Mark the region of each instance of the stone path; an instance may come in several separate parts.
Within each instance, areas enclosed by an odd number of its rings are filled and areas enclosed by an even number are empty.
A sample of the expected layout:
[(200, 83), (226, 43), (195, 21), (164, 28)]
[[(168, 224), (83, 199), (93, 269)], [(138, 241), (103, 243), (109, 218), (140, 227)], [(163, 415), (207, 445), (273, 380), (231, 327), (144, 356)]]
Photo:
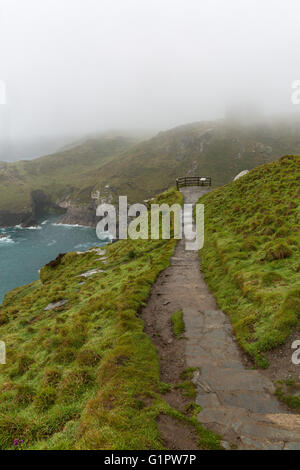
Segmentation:
[[(202, 276), (197, 251), (185, 251), (185, 241), (181, 240), (178, 244), (171, 262), (170, 272), (164, 285), (164, 290), (169, 292), (168, 297), (175, 309), (182, 308), (186, 327), (185, 355), (186, 367), (199, 367), (199, 372), (195, 373), (194, 381), (197, 387), (197, 402), (203, 409), (198, 416), (199, 421), (208, 428), (222, 435), (224, 440), (240, 449), (291, 449), (300, 450), (300, 415), (289, 414), (276, 399), (272, 382), (258, 370), (252, 370), (247, 368), (234, 338), (228, 317), (219, 309)], [(182, 188), (186, 203), (195, 203), (207, 190), (199, 188)]]

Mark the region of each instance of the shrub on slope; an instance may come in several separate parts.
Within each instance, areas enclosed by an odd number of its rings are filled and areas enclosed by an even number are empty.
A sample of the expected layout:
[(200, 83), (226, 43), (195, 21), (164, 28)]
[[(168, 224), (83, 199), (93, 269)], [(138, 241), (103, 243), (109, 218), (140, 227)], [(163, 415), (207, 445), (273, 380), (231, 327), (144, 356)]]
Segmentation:
[(205, 204), (205, 246), (200, 252), (203, 271), (210, 287), (215, 294), (220, 307), (229, 314), (237, 338), (242, 347), (262, 366), (268, 365), (262, 354), (284, 343), (293, 329), (299, 328), (300, 310), (300, 235), (300, 157), (288, 155), (273, 163), (256, 168), (244, 177), (201, 198), (200, 202)]

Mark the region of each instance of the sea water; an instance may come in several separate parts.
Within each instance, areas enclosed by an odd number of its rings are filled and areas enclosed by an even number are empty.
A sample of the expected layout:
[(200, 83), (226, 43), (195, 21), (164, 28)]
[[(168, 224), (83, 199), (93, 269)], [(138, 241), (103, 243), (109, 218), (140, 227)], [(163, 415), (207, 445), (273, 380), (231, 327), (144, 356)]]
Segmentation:
[(39, 278), (38, 272), (41, 267), (50, 261), (56, 258), (58, 254), (73, 251), (85, 251), (94, 246), (103, 246), (104, 243), (98, 239), (94, 228), (80, 226), (62, 225), (56, 224), (57, 218), (51, 217), (41, 222), (37, 227), (23, 228), (18, 226), (2, 229), (0, 229), (0, 240), (0, 305), (3, 300), (5, 293), (15, 288), (31, 282)]

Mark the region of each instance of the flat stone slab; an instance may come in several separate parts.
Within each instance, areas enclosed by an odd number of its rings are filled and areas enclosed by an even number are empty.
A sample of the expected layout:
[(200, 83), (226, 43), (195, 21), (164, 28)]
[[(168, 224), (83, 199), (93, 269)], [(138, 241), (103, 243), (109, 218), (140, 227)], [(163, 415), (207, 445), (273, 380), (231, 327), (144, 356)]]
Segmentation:
[(100, 248), (93, 248), (87, 251), (94, 252), (98, 255), (100, 256), (104, 256), (106, 253), (106, 251)]
[(300, 442), (287, 442), (284, 446), (284, 450), (300, 450)]
[(272, 442), (268, 440), (264, 439), (256, 440), (253, 438), (248, 437), (250, 436), (245, 436), (241, 435), (240, 439), (245, 448), (245, 449), (254, 450), (282, 450), (284, 447), (284, 442), (282, 441), (276, 442)]
[(281, 408), (278, 402), (274, 397), (263, 392), (245, 390), (243, 391), (223, 392), (219, 392), (218, 395), (220, 402), (230, 406), (234, 406), (238, 407), (243, 408), (248, 411), (255, 413), (280, 413)]
[(100, 269), (95, 269), (91, 270), (81, 274), (80, 277), (82, 277), (87, 278), (99, 273), (105, 273), (105, 271)]
[(272, 383), (259, 374), (259, 372), (254, 370), (234, 370), (226, 368), (213, 368), (203, 367), (201, 370), (201, 375), (199, 381), (200, 382), (204, 381), (210, 385), (213, 390), (218, 391), (227, 391), (225, 392), (234, 391), (256, 391), (274, 393), (274, 387)]
[(236, 426), (236, 430), (242, 435), (246, 435), (255, 436), (259, 438), (264, 438), (268, 439), (272, 441), (287, 441), (300, 442), (300, 434), (273, 426), (257, 424), (253, 416), (247, 420), (243, 420), (240, 426)]
[(196, 401), (196, 403), (202, 407), (202, 408), (207, 407), (212, 407), (212, 408), (221, 406), (221, 404), (218, 398), (217, 394), (213, 393), (200, 394), (200, 392), (197, 396)]
[(60, 301), (48, 304), (47, 308), (46, 306), (44, 310), (44, 311), (48, 311), (53, 310), (60, 307), (64, 306), (68, 301), (69, 300), (62, 300)]

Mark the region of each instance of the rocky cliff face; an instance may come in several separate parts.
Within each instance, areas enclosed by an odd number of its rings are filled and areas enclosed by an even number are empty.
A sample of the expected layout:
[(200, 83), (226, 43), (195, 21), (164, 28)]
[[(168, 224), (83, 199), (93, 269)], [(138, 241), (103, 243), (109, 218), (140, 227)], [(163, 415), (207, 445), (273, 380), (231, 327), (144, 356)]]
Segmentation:
[(95, 227), (101, 218), (96, 217), (96, 210), (98, 205), (105, 204), (113, 204), (115, 207), (118, 214), (118, 192), (112, 185), (107, 184), (104, 186), (95, 186), (90, 193), (90, 199), (89, 203), (81, 203), (72, 201), (71, 197), (66, 198), (62, 201), (57, 202), (60, 207), (66, 210), (65, 214), (58, 220), (58, 224), (81, 225)]
[(31, 192), (31, 208), (23, 212), (0, 211), (0, 227), (6, 227), (18, 225), (21, 225), (25, 227), (33, 226), (37, 224), (39, 219), (45, 215), (52, 211), (61, 212), (62, 210), (55, 204), (51, 200), (42, 190), (35, 190)]
[(96, 208), (92, 203), (89, 207), (79, 206), (69, 206), (65, 214), (59, 219), (58, 224), (78, 225), (82, 225), (87, 226), (96, 227), (97, 222), (96, 219)]
[(0, 226), (1, 228), (24, 224), (25, 224), (29, 221), (32, 216), (33, 215), (29, 212), (23, 213), (16, 213), (5, 211), (0, 211)]
[(22, 224), (25, 226), (29, 226), (36, 225), (41, 218), (51, 212), (55, 212), (60, 213), (64, 212), (64, 210), (52, 202), (51, 198), (40, 189), (31, 192), (31, 201), (32, 213), (30, 217)]
[(98, 201), (91, 199), (89, 204), (79, 204), (73, 203), (69, 200), (57, 201), (54, 204), (49, 197), (41, 190), (32, 191), (31, 196), (31, 209), (20, 213), (16, 212), (0, 211), (0, 228), (5, 227), (19, 225), (26, 227), (37, 225), (39, 220), (51, 212), (62, 214), (58, 222), (59, 224), (78, 225), (96, 227), (99, 218), (96, 217), (96, 208), (98, 204), (105, 203), (113, 203), (113, 198), (106, 189)]

